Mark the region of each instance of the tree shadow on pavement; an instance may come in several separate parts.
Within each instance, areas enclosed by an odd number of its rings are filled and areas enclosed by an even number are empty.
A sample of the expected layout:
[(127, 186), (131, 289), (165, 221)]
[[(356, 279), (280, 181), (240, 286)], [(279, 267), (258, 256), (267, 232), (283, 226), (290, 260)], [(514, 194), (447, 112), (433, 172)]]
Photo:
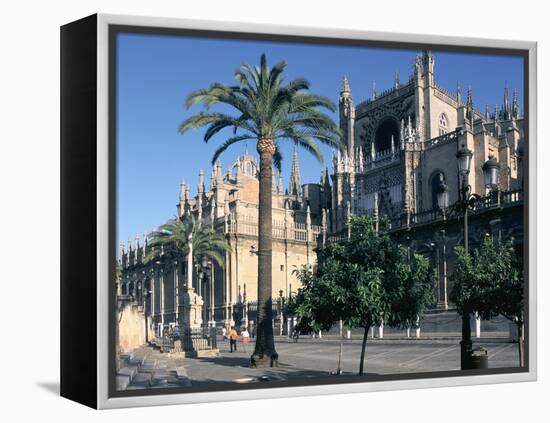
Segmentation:
[(220, 356), (218, 357), (204, 357), (193, 359), (200, 362), (205, 363), (211, 363), (216, 365), (232, 367), (250, 367), (250, 357), (234, 357)]

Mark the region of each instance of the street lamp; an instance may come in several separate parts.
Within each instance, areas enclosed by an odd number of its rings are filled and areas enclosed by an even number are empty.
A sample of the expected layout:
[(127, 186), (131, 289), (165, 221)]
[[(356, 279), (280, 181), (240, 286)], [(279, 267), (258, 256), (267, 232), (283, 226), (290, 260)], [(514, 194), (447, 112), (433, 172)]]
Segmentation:
[[(461, 177), (461, 184), (459, 200), (457, 204), (458, 209), (463, 212), (464, 220), (464, 248), (467, 255), (468, 253), (468, 211), (474, 209), (475, 205), (481, 198), (479, 195), (471, 192), (471, 187), (468, 183), (468, 176), (470, 172), (471, 160), (473, 155), (471, 151), (464, 146), (456, 153), (459, 174)], [(470, 318), (471, 311), (467, 305), (463, 311), (462, 322), (461, 359), (461, 369), (467, 369), (471, 368), (471, 358), (472, 348)], [(500, 166), (492, 157), (482, 167), (484, 175), (485, 185), (492, 190), (498, 189), (498, 177)]]
[(488, 160), (483, 164), (482, 168), (484, 175), (485, 185), (489, 190), (493, 191), (498, 189), (499, 183), (499, 176), (500, 166), (493, 156), (490, 156)]
[[(471, 187), (468, 183), (468, 176), (470, 172), (471, 159), (473, 155), (469, 148), (463, 147), (456, 154), (458, 168), (458, 172), (461, 178), (460, 196), (457, 204), (464, 214), (464, 246), (466, 254), (468, 254), (468, 210), (473, 207), (473, 202), (474, 198), (471, 198)], [(467, 306), (462, 315), (462, 339), (460, 343), (461, 347), (461, 370), (470, 368), (470, 359), (472, 352), (471, 330), (470, 321), (470, 311)]]
[(489, 156), (489, 159), (483, 164), (482, 168), (484, 175), (485, 186), (491, 197), (491, 202), (495, 200), (498, 205), (500, 203), (499, 186), (500, 165), (493, 156)]
[(471, 159), (473, 155), (472, 151), (466, 147), (462, 147), (461, 149), (457, 151), (456, 155), (459, 173), (463, 178), (468, 176), (470, 171)]

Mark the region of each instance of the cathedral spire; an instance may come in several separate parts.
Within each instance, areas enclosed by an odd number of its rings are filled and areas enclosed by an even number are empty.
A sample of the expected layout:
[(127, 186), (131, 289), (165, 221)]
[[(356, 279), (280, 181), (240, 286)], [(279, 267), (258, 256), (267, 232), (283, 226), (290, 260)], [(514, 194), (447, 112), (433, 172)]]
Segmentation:
[(146, 230), (144, 230), (143, 236), (143, 240), (142, 255), (143, 259), (144, 259), (147, 253), (148, 241), (148, 235)]
[(375, 100), (377, 96), (376, 89), (376, 82), (374, 79), (372, 82), (372, 100)]
[(456, 94), (458, 105), (460, 106), (462, 102), (462, 98), (461, 85), (459, 80), (457, 83), (457, 90)]
[(180, 203), (183, 203), (185, 199), (185, 184), (183, 176), (180, 185), (180, 193), (179, 197)]
[(179, 217), (183, 216), (185, 210), (186, 188), (183, 176), (180, 185), (179, 203), (178, 206), (178, 215)]
[(216, 177), (217, 185), (221, 183), (223, 181), (222, 166), (221, 161), (219, 158), (216, 163)]
[(349, 82), (346, 75), (345, 77), (344, 75), (343, 84), (342, 82), (341, 96), (344, 96), (351, 97), (351, 90)]
[(119, 247), (119, 258), (121, 263), (123, 262), (124, 254), (125, 254), (124, 249), (124, 241), (122, 240), (120, 240)]
[(517, 91), (515, 88), (513, 92), (512, 112), (512, 117), (515, 119), (519, 118), (519, 105)]
[(434, 84), (434, 70), (435, 60), (433, 55), (430, 50), (424, 50), (422, 56), (422, 66), (424, 81), (425, 86), (430, 86)]
[(211, 192), (216, 185), (216, 166), (213, 166), (211, 171), (210, 182), (210, 190)]
[(466, 116), (470, 121), (472, 123), (474, 116), (474, 109), (473, 102), (472, 89), (470, 85), (468, 88), (467, 94), (466, 109)]
[(204, 171), (202, 168), (199, 170), (198, 183), (198, 193), (200, 194), (204, 193), (205, 188), (204, 183)]
[(490, 121), (490, 110), (489, 105), (490, 104), (486, 103), (485, 112), (485, 119), (487, 122)]
[(198, 183), (197, 192), (198, 190), (197, 196), (197, 200), (198, 220), (202, 219), (202, 210), (204, 191), (205, 190), (204, 183), (204, 172), (202, 168), (199, 171)]
[(299, 165), (297, 147), (296, 142), (294, 145), (292, 165), (290, 179), (289, 193), (292, 195), (300, 195), (300, 172)]
[(498, 133), (500, 132), (499, 129), (500, 128), (499, 123), (499, 113), (498, 106), (499, 105), (495, 104), (494, 115), (494, 136), (497, 137), (501, 134)]
[(508, 120), (511, 118), (510, 114), (510, 105), (508, 87), (506, 82), (505, 84), (504, 91), (503, 106), (503, 110), (504, 120)]
[(185, 202), (188, 206), (189, 205), (190, 199), (190, 185), (187, 185), (185, 188)]

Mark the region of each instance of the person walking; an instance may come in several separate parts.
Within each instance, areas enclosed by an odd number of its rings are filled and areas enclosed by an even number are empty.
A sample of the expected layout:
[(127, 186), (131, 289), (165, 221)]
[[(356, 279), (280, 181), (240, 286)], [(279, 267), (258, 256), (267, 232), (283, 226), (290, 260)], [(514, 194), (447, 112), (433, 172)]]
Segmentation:
[(235, 351), (236, 353), (237, 349), (237, 340), (238, 336), (237, 332), (234, 327), (231, 327), (228, 336), (230, 343), (230, 351), (231, 353)]
[(222, 327), (222, 335), (224, 342), (227, 338), (227, 331), (225, 327), (226, 326)]
[(247, 346), (249, 343), (250, 339), (250, 335), (246, 327), (244, 327), (241, 333), (243, 346), (245, 353), (247, 350)]

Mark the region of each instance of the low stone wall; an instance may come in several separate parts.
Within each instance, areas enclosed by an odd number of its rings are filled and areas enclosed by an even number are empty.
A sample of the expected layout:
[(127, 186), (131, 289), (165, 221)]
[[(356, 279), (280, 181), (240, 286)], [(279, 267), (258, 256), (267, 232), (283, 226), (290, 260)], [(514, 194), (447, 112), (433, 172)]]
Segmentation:
[(138, 306), (128, 304), (123, 307), (122, 311), (118, 313), (119, 323), (119, 334), (120, 350), (122, 353), (129, 352), (146, 343), (145, 336), (145, 325), (143, 313)]

